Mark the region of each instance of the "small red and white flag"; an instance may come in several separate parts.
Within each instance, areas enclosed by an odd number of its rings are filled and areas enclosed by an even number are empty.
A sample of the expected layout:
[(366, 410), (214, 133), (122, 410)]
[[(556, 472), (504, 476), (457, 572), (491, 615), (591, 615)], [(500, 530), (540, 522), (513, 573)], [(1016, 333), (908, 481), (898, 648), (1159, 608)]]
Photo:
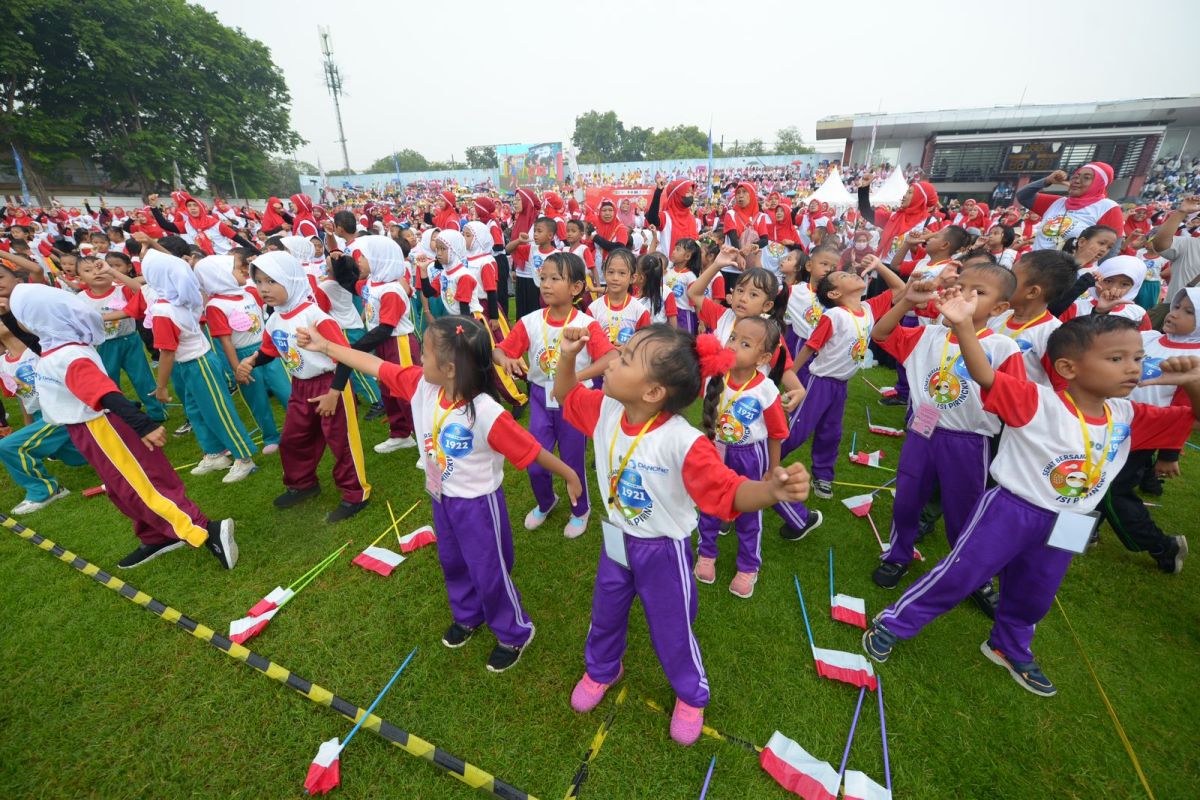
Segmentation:
[(848, 770), (845, 774), (844, 780), (843, 795), (844, 800), (891, 800), (892, 794), (888, 789), (875, 782), (864, 773), (856, 770)]
[(383, 576), (389, 576), (396, 567), (405, 560), (404, 556), (389, 549), (377, 546), (369, 546), (354, 558), (351, 563)]
[(304, 784), (306, 793), (314, 795), (327, 793), (340, 784), (340, 766), (339, 759), (341, 748), (340, 740), (336, 737), (321, 744), (317, 754), (311, 763)]
[(852, 463), (873, 467), (880, 467), (885, 453), (881, 450), (877, 450), (872, 452), (860, 451), (850, 454), (849, 458)]
[(867, 620), (865, 612), (865, 603), (863, 599), (838, 593), (831, 596), (831, 606), (832, 618), (858, 627), (865, 630), (867, 626)]
[(249, 617), (255, 617), (260, 616), (285, 604), (295, 593), (291, 590), (278, 586), (247, 611)]
[(866, 687), (873, 691), (877, 686), (877, 680), (871, 664), (865, 657), (847, 652), (813, 647), (813, 654), (818, 674), (829, 679), (844, 682), (859, 687)]
[(852, 514), (858, 517), (863, 517), (868, 515), (871, 509), (874, 497), (874, 494), (864, 494), (842, 499), (843, 504), (850, 510)]
[(230, 640), (239, 644), (243, 644), (263, 631), (280, 608), (273, 608), (258, 616), (252, 615), (230, 622)]
[(866, 410), (868, 429), (873, 434), (896, 437), (903, 437), (906, 431), (881, 425), (877, 425), (872, 422), (870, 412), (870, 408)]
[(892, 398), (898, 396), (898, 392), (895, 387), (890, 386), (880, 387), (879, 392), (883, 398)]
[(840, 782), (838, 773), (830, 763), (816, 759), (797, 743), (776, 731), (760, 754), (760, 766), (785, 789), (807, 800), (836, 800)]
[(409, 534), (399, 538), (399, 545), (402, 553), (409, 553), (427, 545), (437, 541), (433, 528), (427, 525), (417, 529)]

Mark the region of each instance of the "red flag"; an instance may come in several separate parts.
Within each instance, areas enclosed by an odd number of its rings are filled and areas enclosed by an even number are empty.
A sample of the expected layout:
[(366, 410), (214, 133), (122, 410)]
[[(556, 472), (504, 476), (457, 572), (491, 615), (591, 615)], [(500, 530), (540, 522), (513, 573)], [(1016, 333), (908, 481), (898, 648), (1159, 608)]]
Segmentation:
[(383, 576), (389, 576), (396, 567), (405, 560), (404, 556), (382, 547), (370, 546), (354, 558), (351, 563)]
[(843, 796), (843, 800), (891, 800), (892, 796), (889, 790), (875, 782), (864, 773), (854, 770), (848, 770), (845, 774)]
[(247, 611), (249, 617), (256, 617), (264, 615), (268, 612), (276, 609), (285, 603), (294, 595), (293, 591), (278, 586)]
[(870, 432), (879, 435), (898, 437), (903, 437), (906, 433), (902, 430), (881, 425), (877, 425), (872, 422), (869, 407), (866, 412), (868, 428)]
[(873, 690), (877, 688), (877, 680), (870, 662), (862, 656), (846, 652), (813, 647), (813, 653), (818, 674), (824, 677)]
[(321, 744), (318, 751), (309, 768), (304, 784), (306, 792), (313, 795), (323, 794), (328, 792), (340, 784), (340, 768), (339, 757), (341, 749), (339, 739), (336, 737)]
[(864, 494), (842, 499), (843, 504), (857, 517), (864, 517), (870, 512), (872, 505), (874, 496), (871, 494)]
[(873, 452), (860, 451), (849, 454), (849, 460), (853, 463), (873, 467), (880, 467), (885, 453), (881, 450), (871, 451)]
[(263, 614), (255, 616), (249, 616), (230, 622), (230, 640), (239, 644), (243, 644), (260, 633), (265, 629), (273, 617), (278, 612), (279, 608), (272, 608)]
[(802, 748), (799, 744), (776, 731), (760, 754), (760, 766), (785, 789), (807, 800), (836, 800), (840, 781), (837, 771), (827, 762), (818, 760)]
[(865, 630), (867, 626), (867, 621), (865, 613), (865, 603), (863, 599), (837, 593), (831, 599), (831, 613), (834, 620), (841, 621), (856, 626)]
[(402, 553), (409, 553), (415, 550), (437, 541), (433, 528), (427, 525), (422, 527), (403, 537), (399, 537), (399, 544)]

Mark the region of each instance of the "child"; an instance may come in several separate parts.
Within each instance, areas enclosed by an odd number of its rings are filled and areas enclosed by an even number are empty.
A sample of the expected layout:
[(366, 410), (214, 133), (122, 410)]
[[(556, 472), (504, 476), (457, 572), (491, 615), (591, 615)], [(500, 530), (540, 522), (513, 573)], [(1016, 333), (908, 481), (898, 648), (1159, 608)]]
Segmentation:
[(540, 200), (532, 189), (519, 188), (513, 199), (513, 210), (515, 214), (511, 229), (511, 239), (506, 246), (506, 252), (513, 257), (514, 291), (516, 314), (518, 320), (539, 307), (539, 300), (536, 281), (537, 275), (531, 264), (532, 247), (530, 238), (539, 238), (542, 243), (537, 246), (543, 248), (544, 243), (553, 241), (553, 221), (550, 219), (550, 229), (539, 237), (536, 230)]
[(568, 330), (554, 388), (569, 424), (596, 441), (596, 471), (604, 513), (604, 542), (595, 579), (591, 618), (585, 650), (586, 671), (571, 693), (572, 709), (581, 713), (593, 710), (622, 675), (629, 611), (635, 597), (641, 600), (656, 655), (677, 697), (670, 727), (672, 739), (687, 746), (695, 742), (703, 727), (703, 710), (709, 701), (709, 686), (692, 626), (698, 609), (689, 538), (697, 523), (697, 509), (726, 520), (740, 513), (754, 513), (771, 504), (805, 500), (808, 487), (807, 474), (800, 463), (773, 470), (765, 480), (749, 480), (723, 465), (712, 443), (682, 415), (698, 396), (702, 381), (725, 373), (732, 355), (711, 336), (696, 338), (677, 328), (658, 323), (636, 333), (606, 369), (603, 392), (580, 385), (574, 362), (589, 340), (584, 331)]
[[(552, 254), (558, 251), (555, 242), (557, 233), (557, 223), (553, 218), (542, 216), (537, 219), (533, 229), (533, 243), (530, 249), (528, 265), (534, 285), (540, 289), (541, 267)], [(540, 303), (544, 305), (544, 298), (540, 298)]]
[(1146, 272), (1146, 267), (1142, 260), (1132, 256), (1115, 256), (1101, 263), (1098, 268), (1098, 278), (1095, 285), (1062, 312), (1059, 317), (1064, 323), (1076, 317), (1091, 314), (1106, 314), (1125, 317), (1133, 321), (1141, 331), (1151, 331), (1151, 324), (1145, 309), (1131, 302), (1137, 295)]
[(405, 368), (333, 343), (311, 329), (299, 330), (299, 345), (379, 378), (380, 382), (412, 403), (416, 429), (422, 443), (427, 488), (431, 494), (438, 553), (443, 570), (453, 621), (441, 640), (449, 648), (462, 647), (485, 621), (498, 640), (487, 662), (488, 671), (501, 672), (516, 664), (535, 633), (512, 578), (514, 563), (512, 535), (502, 482), (505, 459), (521, 470), (535, 463), (565, 479), (572, 502), (583, 492), (579, 475), (545, 449), (498, 404), (492, 379), (490, 339), (481, 324), (459, 315), (433, 320), (426, 331), (420, 367)]
[[(876, 257), (864, 259), (864, 273), (830, 272), (818, 283), (815, 291), (818, 300), (826, 309), (796, 359), (792, 369), (797, 371), (812, 359), (805, 397), (790, 419), (790, 433), (782, 448), (782, 457), (786, 457), (812, 436), (812, 458), (813, 490), (817, 497), (830, 500), (841, 437), (848, 380), (856, 373), (866, 356), (874, 322), (892, 306), (892, 292), (903, 289), (904, 283)], [(881, 274), (891, 289), (865, 302), (861, 299), (872, 271)]]
[[(146, 313), (154, 334), (154, 346), (160, 353), (155, 396), (164, 403), (169, 400), (167, 385), (172, 378), (196, 437), (205, 455), (190, 474), (201, 475), (228, 468), (222, 483), (239, 482), (256, 469), (250, 437), (234, 408), (222, 369), (213, 352), (208, 339), (199, 328), (203, 303), (199, 285), (191, 267), (181, 259), (158, 250), (150, 250), (143, 261), (144, 276), (158, 298)], [(236, 460), (232, 461), (226, 451), (232, 453)]]
[[(666, 291), (674, 295), (677, 307), (677, 326), (695, 335), (698, 329), (698, 322), (695, 308), (689, 298), (688, 289), (701, 273), (701, 250), (695, 239), (685, 238), (677, 241), (669, 256), (671, 265), (664, 277)], [(721, 284), (723, 290), (723, 280)]]
[(589, 315), (599, 323), (613, 345), (619, 347), (628, 341), (636, 331), (650, 324), (650, 314), (641, 300), (630, 295), (630, 288), (635, 270), (635, 256), (628, 249), (621, 247), (612, 250), (604, 264), (604, 280), (605, 294), (591, 302), (587, 310)]
[(1169, 271), (1170, 261), (1155, 250), (1151, 239), (1145, 239), (1143, 248), (1135, 254), (1146, 266), (1146, 275), (1135, 300), (1138, 305), (1148, 310), (1154, 308), (1159, 302), (1163, 292), (1162, 285), (1164, 269)]
[[(806, 258), (802, 251), (796, 250), (789, 253), (780, 261), (781, 272), (790, 289), (785, 317), (787, 324), (785, 339), (789, 353), (793, 359), (797, 356), (823, 314), (823, 308), (816, 298), (815, 289), (822, 279), (836, 268), (838, 255), (835, 247), (819, 246)], [(797, 372), (801, 385), (805, 384), (809, 376), (809, 364), (805, 363)]]
[(145, 354), (142, 341), (136, 332), (136, 322), (124, 313), (126, 306), (135, 301), (136, 292), (128, 287), (114, 285), (112, 270), (101, 260), (90, 257), (79, 260), (78, 274), (83, 290), (79, 296), (100, 313), (104, 322), (105, 340), (97, 349), (107, 373), (119, 385), (122, 370), (151, 419), (161, 422), (166, 419), (166, 409), (154, 395), (155, 381)]
[[(586, 445), (585, 435), (566, 423), (552, 389), (566, 329), (581, 328), (588, 332), (588, 345), (579, 380), (588, 380), (603, 373), (606, 364), (615, 357), (615, 350), (596, 320), (574, 308), (574, 301), (584, 289), (586, 277), (582, 260), (572, 254), (552, 252), (542, 265), (540, 290), (545, 309), (532, 312), (519, 320), (493, 354), (494, 360), (511, 375), (526, 376), (530, 384), (530, 431), (544, 448), (551, 450), (557, 444), (561, 459), (578, 474), (583, 474)], [(527, 470), (538, 505), (525, 516), (525, 529), (533, 530), (541, 526), (559, 499), (554, 493), (550, 474), (538, 464), (531, 464)], [(572, 507), (572, 515), (564, 530), (566, 538), (576, 538), (586, 530), (590, 508), (586, 483), (584, 490)], [(526, 357), (528, 361), (528, 371), (523, 361)]]
[[(480, 221), (471, 221), (464, 228), (464, 239), (467, 249), (467, 267), (476, 285), (469, 315), (480, 321), (488, 332), (491, 349), (506, 336), (510, 330), (506, 314), (507, 292), (502, 295), (506, 298), (502, 304), (497, 259), (493, 252), (494, 239), (488, 226)], [(517, 386), (509, 374), (497, 365), (492, 365), (498, 383), (497, 388), (503, 400), (514, 408), (514, 414), (519, 417), (519, 411), (528, 403), (528, 398)]]
[(182, 482), (162, 452), (167, 437), (163, 427), (137, 409), (104, 372), (102, 362), (94, 347), (104, 340), (103, 322), (96, 310), (64, 291), (41, 285), (18, 285), (11, 292), (11, 311), (21, 326), (39, 338), (42, 351), (36, 370), (35, 384), (44, 422), (65, 426), (73, 444), (99, 475), (113, 504), (130, 519), (141, 545), (118, 562), (118, 568), (132, 569), (187, 543), (197, 547), (204, 544), (227, 570), (235, 567), (238, 557), (233, 520), (210, 521), (187, 496)]
[[(870, 336), (899, 362), (915, 389), (911, 398), (911, 422), (899, 458), (890, 545), (871, 577), (878, 586), (892, 590), (909, 570), (922, 507), (930, 500), (934, 486), (940, 487), (948, 541), (952, 549), (987, 483), (990, 437), (1000, 433), (1000, 419), (984, 411), (978, 388), (972, 383), (960, 356), (958, 343), (949, 327), (938, 324), (909, 329), (897, 326), (905, 312), (936, 297), (934, 280), (911, 282), (896, 304), (875, 325)], [(974, 307), (973, 330), (979, 330), (979, 342), (995, 370), (1026, 381), (1021, 350), (1011, 338), (998, 335), (986, 327), (988, 319), (1005, 312), (1017, 281), (1012, 272), (996, 264), (966, 268), (958, 277), (958, 287), (978, 298)], [(990, 580), (979, 602), (989, 608), (992, 595)]]
[(45, 470), (44, 459), (55, 458), (71, 466), (81, 466), (87, 463), (72, 443), (66, 427), (43, 421), (37, 392), (36, 375), (39, 356), (29, 348), (0, 321), (0, 349), (4, 350), (0, 362), (0, 380), (6, 396), (16, 396), (21, 406), (24, 418), (24, 426), (0, 439), (0, 461), (8, 471), (14, 482), (25, 490), (25, 498), (11, 510), (13, 515), (33, 513), (68, 495), (70, 491)]
[(1131, 449), (1182, 448), (1200, 411), (1200, 358), (1175, 356), (1159, 364), (1163, 374), (1149, 382), (1183, 386), (1193, 407), (1159, 408), (1125, 400), (1141, 378), (1143, 344), (1134, 322), (1113, 315), (1090, 315), (1069, 321), (1051, 335), (1047, 350), (1055, 370), (1067, 381), (1068, 389), (1057, 393), (1031, 382), (1022, 382), (992, 369), (974, 331), (975, 298), (951, 288), (938, 304), (958, 339), (970, 377), (980, 386), (985, 410), (996, 414), (1005, 425), (990, 473), (998, 485), (985, 493), (951, 553), (909, 588), (900, 599), (877, 616), (863, 637), (863, 648), (875, 661), (887, 661), (897, 640), (913, 638), (927, 624), (952, 608), (990, 577), (999, 573), (1002, 590), (991, 634), (980, 648), (990, 661), (1005, 668), (1022, 687), (1039, 696), (1054, 696), (1056, 689), (1037, 664), (1030, 649), (1035, 628), (1048, 611), (1074, 553), (1083, 551), (1095, 522), (1089, 515), (1099, 505), (1105, 488), (1123, 466)]
[[(235, 372), (240, 362), (256, 352), (261, 342), (264, 328), (263, 313), (258, 299), (245, 290), (240, 276), (235, 274), (234, 257), (229, 255), (214, 255), (200, 259), (195, 268), (196, 278), (208, 299), (205, 306), (205, 320), (211, 337), (226, 359), (231, 374)], [(262, 434), (263, 454), (273, 454), (279, 450), (280, 435), (268, 394), (273, 394), (286, 409), (290, 395), (290, 384), (282, 365), (270, 363), (256, 369), (250, 382), (243, 387), (242, 395)]]
[[(725, 348), (733, 353), (734, 361), (727, 374), (710, 379), (704, 398), (703, 423), (709, 439), (715, 441), (723, 463), (739, 475), (755, 480), (772, 473), (779, 464), (780, 444), (789, 434), (778, 387), (761, 372), (775, 357), (781, 341), (781, 328), (775, 320), (748, 316), (736, 321)], [(739, 514), (733, 523), (738, 537), (736, 574), (729, 588), (734, 595), (745, 599), (752, 596), (761, 564), (762, 513), (758, 512)], [(699, 556), (695, 569), (696, 580), (707, 584), (714, 584), (720, 519), (703, 512), (699, 518)]]
[(1009, 303), (1009, 310), (988, 320), (988, 327), (997, 333), (1012, 338), (1021, 350), (1028, 379), (1048, 388), (1060, 388), (1064, 385), (1046, 356), (1046, 347), (1049, 337), (1063, 323), (1047, 309), (1048, 301), (1061, 295), (1074, 281), (1075, 265), (1069, 255), (1053, 249), (1026, 252), (1013, 266), (1016, 285)]
[(346, 388), (351, 369), (336, 365), (329, 357), (318, 353), (301, 353), (296, 344), (299, 329), (318, 330), (325, 339), (348, 347), (348, 343), (337, 324), (314, 304), (306, 275), (296, 259), (286, 252), (271, 252), (258, 257), (252, 264), (252, 276), (265, 303), (276, 310), (267, 320), (259, 349), (242, 360), (235, 371), (238, 383), (248, 384), (253, 370), (279, 358), (293, 381), (280, 442), (280, 454), (286, 491), (273, 500), (275, 508), (288, 509), (321, 492), (316, 469), (327, 445), (334, 457), (333, 478), (343, 497), (339, 505), (324, 518), (327, 523), (336, 523), (352, 517), (368, 505), (371, 488), (367, 480), (353, 396)]
[(642, 301), (650, 315), (651, 323), (667, 323), (673, 326), (677, 325), (678, 307), (673, 293), (664, 291), (664, 275), (665, 257), (655, 251), (638, 256), (633, 288), (635, 297)]
[[(1155, 523), (1148, 508), (1135, 492), (1148, 472), (1159, 478), (1179, 477), (1179, 450), (1159, 450), (1156, 458), (1154, 450), (1138, 447), (1131, 451), (1125, 465), (1115, 477), (1100, 506), (1100, 511), (1128, 550), (1148, 552), (1162, 571), (1171, 574), (1179, 573), (1189, 550), (1185, 536), (1167, 536)], [(1162, 362), (1177, 356), (1200, 356), (1200, 334), (1196, 326), (1196, 309), (1200, 304), (1200, 288), (1192, 287), (1178, 291), (1163, 322), (1163, 334), (1152, 331), (1142, 333), (1145, 358), (1142, 363), (1143, 381), (1158, 377)], [(1132, 391), (1130, 400), (1162, 408), (1188, 404), (1187, 394), (1170, 385), (1147, 385), (1143, 383)]]
[(595, 289), (600, 283), (600, 276), (597, 272), (592, 246), (584, 241), (586, 230), (585, 223), (578, 219), (571, 219), (566, 222), (565, 230), (566, 236), (561, 251), (572, 253), (584, 260), (589, 294), (585, 295), (585, 301), (590, 304), (601, 293)]
[[(328, 256), (322, 278), (318, 282), (318, 286), (330, 301), (329, 316), (338, 324), (352, 346), (366, 334), (363, 316), (362, 300), (358, 292), (360, 277), (359, 267), (351, 256), (340, 254)], [(350, 380), (355, 396), (370, 409), (363, 418), (369, 421), (383, 415), (386, 410), (381, 400), (379, 387), (375, 379), (354, 370)]]

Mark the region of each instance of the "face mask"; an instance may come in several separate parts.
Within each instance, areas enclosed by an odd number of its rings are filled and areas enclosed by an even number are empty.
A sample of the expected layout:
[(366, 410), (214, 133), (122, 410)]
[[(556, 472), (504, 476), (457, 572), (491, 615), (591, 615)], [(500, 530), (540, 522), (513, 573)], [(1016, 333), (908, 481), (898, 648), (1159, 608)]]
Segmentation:
[(868, 242), (854, 242), (854, 249), (858, 251), (866, 250), (868, 246)]
[(692, 196), (685, 196), (682, 200), (682, 204), (684, 207), (688, 207), (692, 206), (694, 199)]

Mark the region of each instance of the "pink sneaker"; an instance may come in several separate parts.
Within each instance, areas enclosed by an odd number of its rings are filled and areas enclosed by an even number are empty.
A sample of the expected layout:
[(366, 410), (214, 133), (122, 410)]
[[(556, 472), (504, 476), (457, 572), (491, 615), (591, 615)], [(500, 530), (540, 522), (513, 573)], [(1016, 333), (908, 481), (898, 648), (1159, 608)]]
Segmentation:
[(744, 572), (738, 571), (735, 576), (729, 587), (731, 592), (740, 598), (747, 599), (753, 595), (754, 589), (757, 579), (757, 573)]
[(598, 683), (589, 676), (586, 672), (574, 688), (571, 697), (571, 706), (576, 712), (587, 713), (594, 709), (603, 699), (608, 689), (622, 678), (624, 669), (622, 664), (619, 670), (618, 676), (609, 684)]
[(692, 707), (677, 698), (670, 725), (670, 736), (681, 745), (689, 746), (695, 743), (702, 732), (704, 712), (703, 708)]
[(696, 578), (699, 582), (712, 585), (715, 581), (715, 558), (701, 556), (698, 557), (694, 572)]

